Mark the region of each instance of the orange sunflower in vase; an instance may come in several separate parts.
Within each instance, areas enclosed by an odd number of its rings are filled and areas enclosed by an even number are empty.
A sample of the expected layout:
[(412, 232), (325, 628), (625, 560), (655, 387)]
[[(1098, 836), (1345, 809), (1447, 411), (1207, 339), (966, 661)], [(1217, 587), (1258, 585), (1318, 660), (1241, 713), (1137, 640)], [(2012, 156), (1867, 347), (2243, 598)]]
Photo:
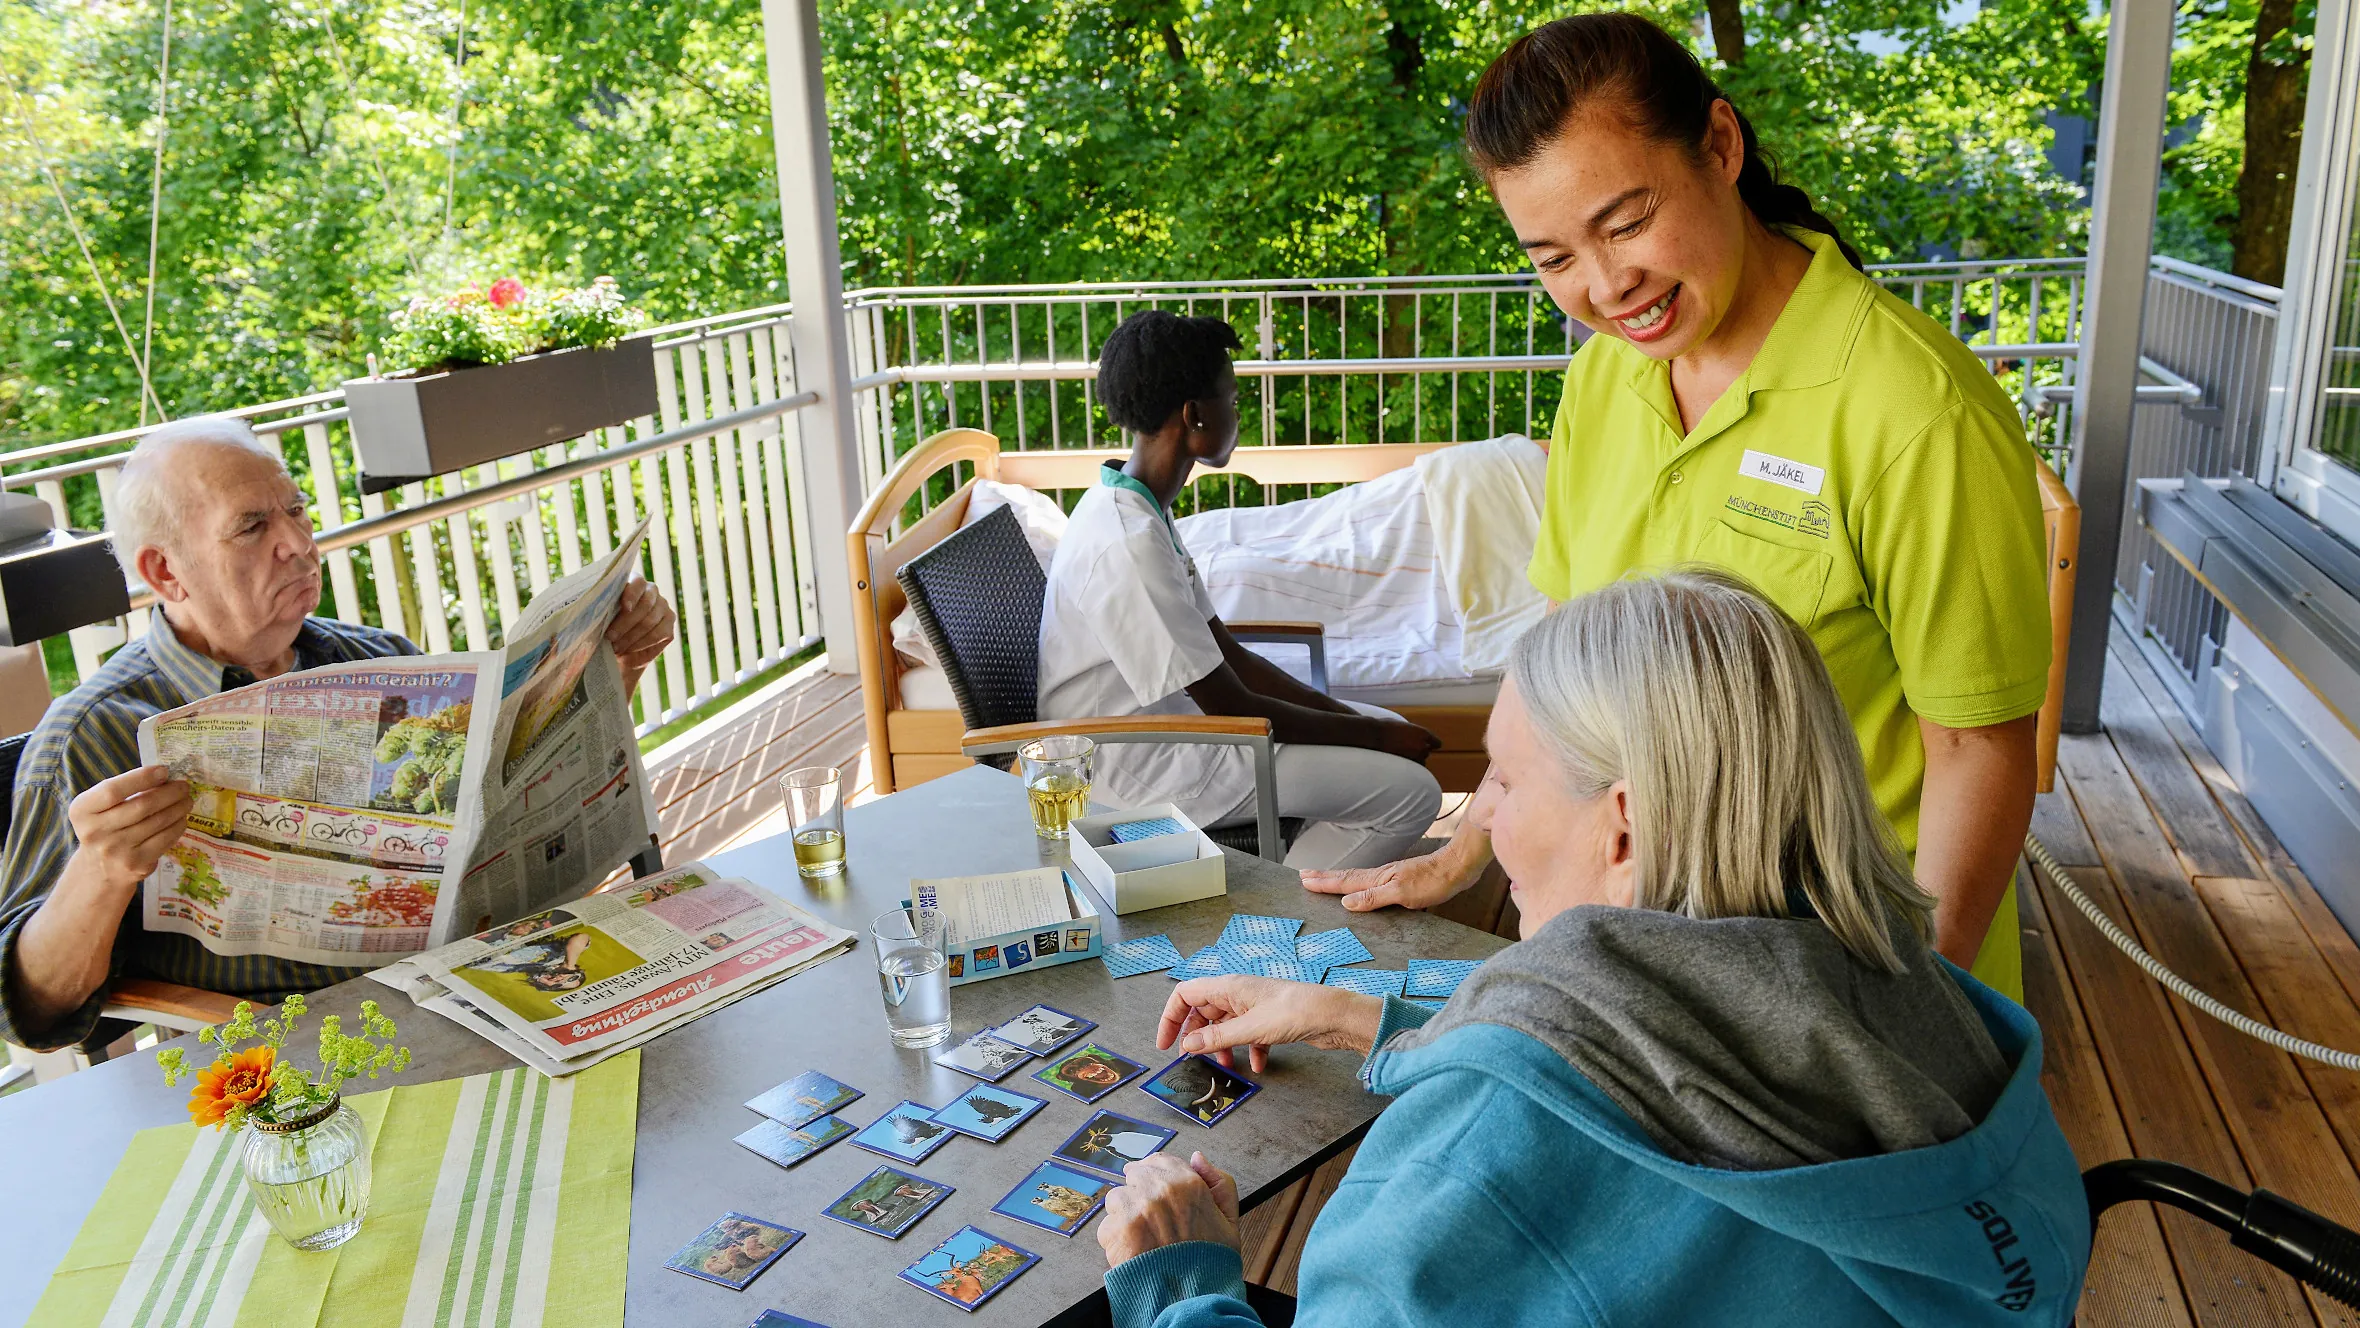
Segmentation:
[(221, 1126), (233, 1110), (249, 1111), (270, 1093), (276, 1050), (269, 1045), (256, 1045), (217, 1060), (214, 1066), (197, 1071), (197, 1082), (187, 1105), (192, 1120), (200, 1126)]

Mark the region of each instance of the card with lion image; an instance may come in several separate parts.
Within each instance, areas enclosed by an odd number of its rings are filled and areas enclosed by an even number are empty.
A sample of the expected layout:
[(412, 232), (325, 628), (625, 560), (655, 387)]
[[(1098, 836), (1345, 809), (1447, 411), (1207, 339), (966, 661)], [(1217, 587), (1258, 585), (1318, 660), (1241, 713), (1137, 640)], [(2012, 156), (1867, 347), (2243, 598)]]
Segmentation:
[(992, 1208), (995, 1213), (1066, 1236), (1074, 1235), (1103, 1205), (1105, 1195), (1115, 1187), (1112, 1182), (1053, 1162), (1043, 1162)]
[(668, 1260), (665, 1267), (741, 1291), (804, 1236), (802, 1232), (732, 1210), (715, 1222)]

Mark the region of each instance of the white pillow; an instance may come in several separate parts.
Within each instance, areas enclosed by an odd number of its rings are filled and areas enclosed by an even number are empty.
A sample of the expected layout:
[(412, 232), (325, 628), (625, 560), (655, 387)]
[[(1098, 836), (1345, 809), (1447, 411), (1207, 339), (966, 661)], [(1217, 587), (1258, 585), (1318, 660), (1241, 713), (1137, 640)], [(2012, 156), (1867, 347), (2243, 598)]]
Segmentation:
[[(1053, 498), (1027, 487), (984, 479), (976, 480), (960, 525), (970, 526), (1003, 507), (1011, 507), (1045, 576), (1070, 519)], [(911, 664), (940, 668), (939, 663), (918, 624), (914, 608), (906, 608), (892, 623), (891, 633), (895, 651)]]

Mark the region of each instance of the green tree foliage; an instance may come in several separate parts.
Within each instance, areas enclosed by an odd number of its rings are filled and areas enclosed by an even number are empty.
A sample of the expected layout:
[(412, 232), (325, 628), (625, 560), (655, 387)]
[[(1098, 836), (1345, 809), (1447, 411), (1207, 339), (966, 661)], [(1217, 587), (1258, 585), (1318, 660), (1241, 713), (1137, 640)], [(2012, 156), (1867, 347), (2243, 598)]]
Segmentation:
[[(155, 303), (155, 391), (175, 415), (317, 391), (363, 369), (407, 294), (503, 275), (577, 283), (608, 273), (659, 322), (785, 299), (758, 0), (522, 0), (461, 11), (457, 0), (176, 0)], [(1521, 255), (1456, 147), (1465, 102), (1480, 68), (1515, 35), (1567, 9), (1505, 0), (833, 0), (822, 10), (848, 284), (891, 284), (1516, 270)], [(2074, 253), (2087, 211), (2079, 188), (2048, 168), (2047, 112), (2083, 110), (2101, 67), (2102, 33), (2078, 5), (1999, 0), (1965, 12), (1926, 0), (1857, 0), (1742, 8), (1742, 59), (1721, 63), (1702, 2), (1646, 10), (1706, 53), (1783, 163), (1874, 258)], [(138, 376), (40, 165), (51, 165), (135, 344), (142, 338), (162, 0), (17, 0), (0, 11), (0, 334), (0, 447), (138, 424)], [(2221, 233), (2220, 180), (2236, 178), (2236, 27), (2258, 0), (2191, 0), (2182, 120), (2205, 126), (2173, 168), (2193, 199), (2184, 246), (2210, 257)]]

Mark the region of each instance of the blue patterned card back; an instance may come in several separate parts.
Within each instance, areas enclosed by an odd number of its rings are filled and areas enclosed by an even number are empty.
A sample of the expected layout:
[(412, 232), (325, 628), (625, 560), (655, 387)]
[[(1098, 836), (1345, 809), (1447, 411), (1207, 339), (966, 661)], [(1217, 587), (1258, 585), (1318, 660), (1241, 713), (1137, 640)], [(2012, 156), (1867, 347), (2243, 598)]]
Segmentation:
[(1109, 834), (1117, 843), (1129, 843), (1162, 836), (1185, 833), (1186, 828), (1178, 821), (1169, 817), (1156, 818), (1119, 823), (1110, 828)]
[(1366, 962), (1373, 959), (1373, 955), (1349, 928), (1341, 927), (1300, 937), (1295, 941), (1295, 958), (1306, 964), (1322, 968)]
[(1397, 996), (1402, 995), (1407, 974), (1401, 970), (1382, 970), (1339, 967), (1330, 969), (1323, 978), (1323, 985), (1337, 986), (1365, 994), (1384, 996)]
[(1152, 936), (1106, 943), (1103, 950), (1103, 961), (1111, 976), (1121, 978), (1149, 973), (1175, 967), (1182, 962), (1182, 957), (1167, 934), (1157, 934)]
[(1407, 966), (1406, 994), (1413, 996), (1446, 998), (1456, 991), (1461, 983), (1481, 965), (1481, 961), (1411, 959)]
[(1304, 925), (1300, 919), (1238, 914), (1229, 919), (1216, 943), (1225, 947), (1251, 941), (1274, 941), (1286, 946), (1290, 955), (1293, 941)]
[(1230, 972), (1218, 947), (1206, 947), (1192, 955), (1171, 970), (1170, 977), (1177, 982), (1202, 977), (1218, 976)]

